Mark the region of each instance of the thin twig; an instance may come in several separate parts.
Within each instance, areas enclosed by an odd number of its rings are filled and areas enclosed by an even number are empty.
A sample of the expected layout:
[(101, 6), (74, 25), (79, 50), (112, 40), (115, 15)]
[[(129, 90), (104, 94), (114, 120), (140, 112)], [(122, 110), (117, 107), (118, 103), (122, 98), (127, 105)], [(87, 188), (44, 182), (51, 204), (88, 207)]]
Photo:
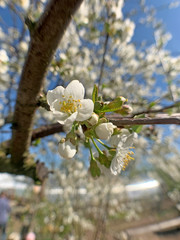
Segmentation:
[(104, 45), (104, 49), (103, 54), (102, 61), (100, 69), (100, 73), (99, 78), (97, 82), (98, 82), (98, 87), (100, 87), (102, 80), (104, 68), (105, 62), (105, 58), (107, 51), (108, 42), (109, 38), (109, 34), (107, 32), (106, 35)]
[(180, 117), (174, 117), (160, 118), (156, 117), (154, 118), (144, 118), (132, 119), (128, 118), (116, 119), (111, 119), (111, 122), (115, 125), (119, 127), (129, 125), (151, 125), (162, 124), (160, 125), (169, 124), (173, 124), (180, 125)]
[(143, 114), (156, 113), (160, 113), (165, 111), (166, 110), (176, 107), (180, 106), (180, 101), (178, 101), (173, 104), (162, 108), (156, 109), (150, 109), (144, 110), (137, 112), (134, 113), (130, 116), (132, 117)]

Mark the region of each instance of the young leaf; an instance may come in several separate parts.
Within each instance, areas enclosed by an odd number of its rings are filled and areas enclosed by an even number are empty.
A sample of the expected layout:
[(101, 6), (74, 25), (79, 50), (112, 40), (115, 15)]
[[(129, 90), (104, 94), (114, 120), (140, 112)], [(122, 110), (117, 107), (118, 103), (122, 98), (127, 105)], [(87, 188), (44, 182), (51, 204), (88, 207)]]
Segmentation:
[(32, 144), (34, 146), (38, 146), (40, 144), (41, 140), (40, 138), (36, 139)]
[(95, 177), (99, 177), (101, 174), (101, 172), (95, 160), (91, 160), (90, 163), (90, 171), (92, 176)]
[(132, 128), (133, 131), (137, 133), (140, 133), (142, 129), (143, 125), (134, 125)]
[(94, 103), (94, 112), (97, 113), (102, 112), (103, 106), (103, 102), (97, 101)]
[(120, 110), (122, 107), (122, 106), (126, 100), (124, 97), (117, 97), (116, 99), (108, 104), (104, 105), (102, 109), (101, 108), (101, 112), (112, 112)]
[(154, 102), (151, 102), (148, 107), (149, 109), (153, 107), (158, 103)]
[(95, 103), (98, 99), (98, 88), (96, 84), (95, 83), (93, 90), (92, 97), (92, 101)]

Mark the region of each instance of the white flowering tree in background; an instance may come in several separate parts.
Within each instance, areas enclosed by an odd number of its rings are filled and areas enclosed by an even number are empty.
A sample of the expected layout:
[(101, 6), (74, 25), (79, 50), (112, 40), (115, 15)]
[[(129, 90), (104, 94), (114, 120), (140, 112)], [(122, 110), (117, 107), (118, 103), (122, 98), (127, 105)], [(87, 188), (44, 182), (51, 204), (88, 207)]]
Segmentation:
[[(77, 158), (83, 159), (93, 178), (97, 178), (102, 175), (107, 177), (117, 175), (116, 182), (119, 174), (129, 165), (126, 177), (131, 178), (142, 175), (153, 176), (165, 183), (172, 199), (178, 201), (180, 174), (179, 160), (180, 153), (178, 148), (180, 130), (178, 126), (180, 122), (180, 83), (179, 79), (180, 63), (180, 58), (171, 54), (165, 47), (171, 36), (165, 31), (161, 22), (155, 18), (156, 9), (152, 7), (147, 7), (145, 1), (136, 2), (141, 16), (134, 23), (133, 18), (136, 11), (132, 9), (124, 14), (124, 8), (129, 1), (117, 0), (108, 1), (104, 0), (83, 1), (79, 0), (48, 0), (26, 1), (0, 0), (0, 7), (3, 14), (0, 20), (0, 129), (1, 136), (0, 155), (0, 172), (5, 172), (25, 175), (42, 182), (48, 177), (49, 172), (56, 169), (64, 157), (73, 162)], [(131, 41), (137, 24), (144, 24), (144, 28), (150, 28), (155, 40), (150, 44), (142, 38), (142, 43), (136, 44)], [(178, 6), (178, 2), (172, 1), (167, 7), (172, 8)], [(80, 173), (78, 176), (80, 183), (83, 178)], [(114, 176), (112, 182), (108, 179), (109, 184), (114, 184)], [(75, 216), (77, 222), (80, 216)], [(73, 168), (76, 172), (76, 163)]]

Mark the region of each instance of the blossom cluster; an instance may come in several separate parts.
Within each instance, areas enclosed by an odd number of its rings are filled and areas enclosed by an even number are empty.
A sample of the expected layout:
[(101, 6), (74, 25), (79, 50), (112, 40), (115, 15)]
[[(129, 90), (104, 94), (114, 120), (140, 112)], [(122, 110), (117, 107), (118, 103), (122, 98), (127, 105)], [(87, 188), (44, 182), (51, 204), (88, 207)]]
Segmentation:
[[(131, 156), (135, 153), (132, 151), (134, 138), (138, 135), (130, 129), (120, 129), (118, 128), (106, 118), (105, 113), (110, 112), (114, 112), (122, 114), (122, 115), (127, 114), (131, 111), (131, 107), (126, 104), (127, 100), (123, 97), (118, 97), (112, 101), (104, 103), (100, 97), (98, 97), (98, 89), (96, 85), (94, 87), (92, 99), (84, 99), (85, 91), (84, 86), (77, 80), (72, 80), (66, 88), (59, 86), (52, 90), (49, 90), (47, 94), (47, 101), (54, 116), (59, 123), (65, 126), (67, 132), (66, 137), (60, 140), (58, 149), (61, 156), (68, 159), (73, 158), (77, 152), (79, 143), (83, 142), (85, 146), (89, 149), (91, 158), (90, 163), (90, 170), (93, 177), (99, 176), (103, 173), (105, 168), (110, 169), (112, 174), (116, 175), (126, 168), (130, 160), (135, 159)], [(101, 146), (105, 149), (101, 150), (100, 146)], [(96, 153), (92, 150), (95, 149)]]

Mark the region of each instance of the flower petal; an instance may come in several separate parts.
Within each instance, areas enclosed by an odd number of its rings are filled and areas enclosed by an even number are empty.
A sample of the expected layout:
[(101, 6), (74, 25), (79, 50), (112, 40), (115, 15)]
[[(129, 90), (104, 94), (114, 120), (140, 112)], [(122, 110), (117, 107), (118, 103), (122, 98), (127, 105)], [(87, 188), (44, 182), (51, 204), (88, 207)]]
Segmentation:
[(71, 128), (74, 121), (75, 121), (78, 113), (76, 112), (73, 113), (73, 114), (68, 117), (64, 123), (66, 126), (70, 126), (71, 124)]
[(90, 118), (93, 112), (94, 108), (94, 104), (92, 100), (90, 99), (83, 99), (82, 101), (81, 99), (80, 105), (81, 103), (81, 107), (78, 108), (78, 114), (76, 120), (79, 121), (84, 121)]
[(67, 141), (63, 143), (59, 143), (59, 147), (58, 148), (59, 154), (63, 157), (68, 159), (74, 157), (74, 156), (76, 153), (76, 146), (73, 145), (70, 141), (69, 139), (68, 141)]
[(51, 90), (50, 89), (47, 93), (47, 101), (51, 108), (52, 103), (57, 99), (60, 100), (62, 99), (62, 95), (64, 95), (64, 91), (65, 89), (61, 86), (56, 87), (55, 89)]
[(85, 93), (84, 86), (77, 80), (73, 80), (73, 82), (72, 80), (66, 88), (64, 93), (66, 97), (73, 96), (71, 97), (75, 100), (80, 100), (84, 98), (84, 91)]
[(58, 123), (63, 124), (64, 125), (67, 120), (68, 116), (67, 114), (62, 112), (54, 111), (53, 114), (55, 117)]
[(121, 172), (121, 168), (122, 167), (118, 166), (116, 159), (113, 159), (111, 163), (110, 169), (113, 175), (116, 175)]

